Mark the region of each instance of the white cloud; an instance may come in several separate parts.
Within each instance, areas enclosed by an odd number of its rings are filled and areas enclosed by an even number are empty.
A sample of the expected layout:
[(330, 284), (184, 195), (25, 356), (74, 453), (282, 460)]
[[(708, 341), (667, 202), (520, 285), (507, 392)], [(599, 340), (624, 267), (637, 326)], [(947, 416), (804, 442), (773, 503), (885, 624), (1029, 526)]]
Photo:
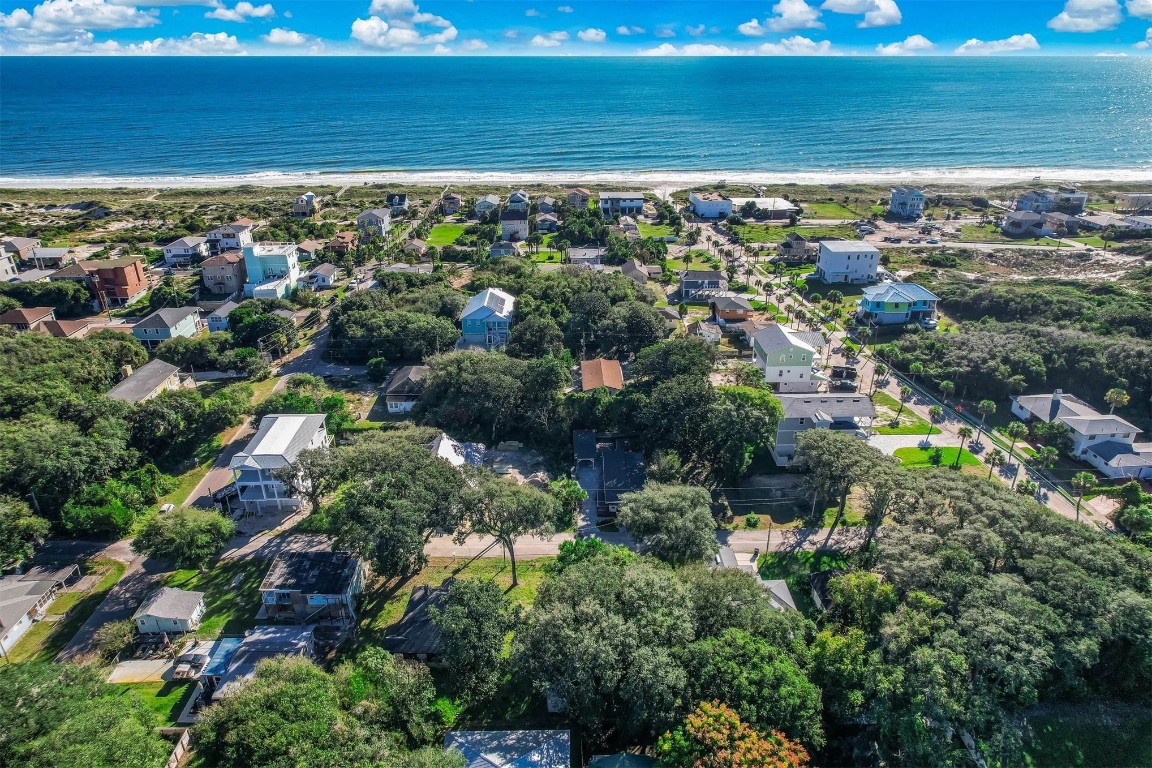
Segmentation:
[(1133, 17), (1145, 19), (1152, 19), (1152, 0), (1126, 0), (1126, 6), (1128, 14)]
[(372, 0), (369, 13), (373, 15), (378, 15), (387, 18), (394, 18), (409, 15), (414, 15), (418, 12), (418, 8), (414, 0)]
[(1116, 28), (1122, 20), (1122, 11), (1118, 0), (1067, 0), (1063, 11), (1048, 21), (1047, 26), (1055, 31), (1087, 33)]
[(567, 5), (562, 5), (557, 8), (557, 12), (566, 13), (573, 13), (575, 9), (571, 6)]
[(296, 46), (301, 46), (309, 43), (312, 38), (299, 32), (284, 28), (273, 28), (269, 33), (262, 36), (262, 39), (273, 45)]
[(772, 9), (775, 16), (768, 18), (765, 23), (768, 29), (777, 32), (782, 32), (801, 29), (822, 29), (826, 26), (818, 20), (821, 14), (819, 9), (809, 5), (805, 0), (780, 0)]
[(970, 39), (956, 49), (954, 53), (958, 55), (990, 55), (1020, 51), (1035, 50), (1040, 48), (1037, 40), (1030, 32), (995, 41), (985, 41), (974, 38)]
[(640, 56), (730, 56), (741, 55), (742, 51), (724, 46), (707, 44), (689, 44), (679, 47), (669, 43), (664, 43), (659, 46), (641, 51)]
[(604, 30), (596, 28), (588, 28), (577, 33), (577, 36), (581, 41), (595, 43), (602, 43), (606, 41), (607, 36)]
[(206, 13), (204, 18), (243, 23), (249, 18), (267, 19), (275, 16), (275, 9), (270, 3), (257, 6), (247, 0), (243, 0), (230, 9), (221, 3), (217, 5), (213, 10)]
[(904, 41), (887, 44), (878, 44), (875, 49), (881, 56), (903, 56), (914, 55), (918, 52), (929, 51), (935, 49), (935, 44), (923, 36), (918, 34), (907, 37)]
[(487, 49), (489, 45), (483, 40), (474, 38), (472, 39), (464, 40), (460, 45), (460, 50), (465, 51), (478, 51)]
[(898, 25), (902, 20), (902, 14), (895, 0), (826, 0), (820, 7), (824, 10), (842, 14), (863, 14), (863, 19), (856, 24), (857, 28), (871, 28)]
[(538, 17), (541, 15), (539, 11), (533, 8), (530, 8), (525, 11), (525, 16), (530, 17)]
[(1144, 50), (1152, 48), (1152, 27), (1150, 27), (1146, 33), (1145, 39), (1134, 44), (1133, 47)]
[(164, 55), (199, 56), (243, 55), (247, 52), (239, 43), (236, 37), (222, 32), (209, 34), (196, 32), (184, 38), (159, 38), (124, 45), (116, 41), (94, 42), (92, 33), (83, 31), (70, 40), (47, 43), (34, 43), (22, 47), (19, 52), (34, 55), (75, 55), (132, 56)]
[(737, 26), (737, 30), (742, 34), (746, 36), (760, 37), (765, 35), (767, 30), (757, 19), (754, 18)]
[[(455, 40), (459, 31), (449, 20), (434, 14), (421, 12), (419, 6), (412, 0), (373, 0), (370, 9), (371, 16), (366, 19), (357, 19), (352, 22), (351, 37), (368, 47), (392, 50), (412, 50), (419, 46), (441, 46)], [(428, 27), (440, 30), (434, 33), (427, 32)], [(419, 26), (425, 27), (425, 31), (420, 31)]]
[(28, 41), (71, 41), (91, 30), (110, 30), (151, 27), (160, 23), (155, 11), (143, 11), (131, 6), (112, 5), (100, 0), (46, 0), (29, 11), (18, 7), (8, 14), (0, 13), (0, 28), (11, 31), (13, 39)]
[(519, 35), (519, 31), (515, 29), (509, 29), (504, 32), (503, 35), (506, 39), (516, 39)]
[(700, 24), (696, 26), (686, 26), (686, 30), (689, 35), (694, 36), (698, 36), (703, 35), (706, 31), (706, 27), (704, 24)]
[(449, 54), (453, 51), (450, 47), (440, 44), (438, 44), (434, 47), (433, 52), (434, 54), (443, 55)]
[(562, 41), (569, 40), (569, 33), (565, 31), (555, 31), (546, 35), (538, 34), (531, 39), (530, 44), (534, 47), (544, 47), (548, 48), (561, 46)]
[(758, 52), (763, 55), (782, 56), (824, 56), (833, 54), (831, 41), (824, 41), (816, 42), (806, 37), (797, 35), (790, 38), (783, 39), (778, 43), (765, 43), (758, 47)]
[(616, 28), (616, 34), (624, 36), (645, 34), (645, 29), (636, 25), (628, 26), (621, 25)]
[(672, 28), (666, 27), (656, 29), (653, 33), (656, 38), (670, 38), (676, 36), (676, 32)]

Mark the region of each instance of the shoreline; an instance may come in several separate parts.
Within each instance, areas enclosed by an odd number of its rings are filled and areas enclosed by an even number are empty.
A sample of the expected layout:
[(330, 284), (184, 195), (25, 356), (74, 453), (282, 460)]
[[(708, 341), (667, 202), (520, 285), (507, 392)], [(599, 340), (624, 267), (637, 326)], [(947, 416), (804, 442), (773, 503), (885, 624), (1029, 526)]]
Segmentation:
[(388, 183), (418, 186), (453, 185), (469, 186), (492, 185), (597, 185), (642, 186), (648, 189), (679, 189), (724, 181), (737, 184), (779, 185), (783, 184), (812, 185), (891, 184), (948, 185), (975, 188), (1019, 184), (1065, 182), (1075, 183), (1124, 182), (1152, 182), (1152, 169), (938, 168), (913, 170), (899, 169), (864, 171), (677, 171), (663, 170), (641, 171), (585, 171), (481, 172), (464, 170), (311, 172), (266, 172), (232, 175), (47, 177), (0, 177), (0, 189), (56, 189), (175, 188), (190, 189), (250, 186), (265, 187), (289, 187), (313, 185), (346, 186)]

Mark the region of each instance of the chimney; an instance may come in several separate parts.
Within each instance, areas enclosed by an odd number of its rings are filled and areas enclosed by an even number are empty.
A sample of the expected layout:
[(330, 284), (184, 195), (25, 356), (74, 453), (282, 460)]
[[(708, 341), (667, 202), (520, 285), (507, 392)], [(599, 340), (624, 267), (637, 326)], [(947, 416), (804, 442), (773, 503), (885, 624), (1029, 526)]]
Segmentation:
[(1055, 389), (1052, 395), (1052, 399), (1053, 403), (1058, 403), (1061, 401), (1062, 391), (1061, 389)]
[(123, 365), (121, 368), (121, 372), (122, 380), (126, 379), (132, 375), (134, 371), (132, 365)]

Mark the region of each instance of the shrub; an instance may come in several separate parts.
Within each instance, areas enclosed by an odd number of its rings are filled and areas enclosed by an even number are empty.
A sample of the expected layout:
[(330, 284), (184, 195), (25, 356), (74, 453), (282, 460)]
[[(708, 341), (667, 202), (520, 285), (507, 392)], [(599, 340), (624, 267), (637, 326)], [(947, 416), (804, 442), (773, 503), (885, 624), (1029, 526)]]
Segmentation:
[(754, 529), (759, 527), (760, 523), (760, 519), (757, 515), (753, 514), (748, 514), (745, 519), (745, 526), (750, 529)]

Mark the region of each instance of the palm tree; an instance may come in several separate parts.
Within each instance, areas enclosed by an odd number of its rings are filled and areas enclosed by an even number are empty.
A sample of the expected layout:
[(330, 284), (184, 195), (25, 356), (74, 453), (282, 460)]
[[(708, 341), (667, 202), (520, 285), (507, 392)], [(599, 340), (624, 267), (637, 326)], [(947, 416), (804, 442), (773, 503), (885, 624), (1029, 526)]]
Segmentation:
[(1079, 522), (1081, 504), (1084, 493), (1095, 488), (1098, 484), (1094, 475), (1089, 472), (1084, 471), (1076, 474), (1071, 478), (1070, 484), (1077, 494), (1076, 517), (1077, 522)]
[(844, 296), (842, 292), (838, 290), (833, 290), (829, 292), (827, 299), (831, 302), (835, 304), (839, 304), (843, 302)]
[(906, 403), (912, 394), (911, 388), (906, 385), (900, 387), (900, 406), (897, 414), (896, 415), (896, 420), (899, 420)]
[(939, 385), (939, 389), (944, 398), (947, 399), (953, 395), (955, 391), (955, 383), (949, 380), (944, 380)]
[(913, 384), (916, 381), (916, 377), (924, 372), (924, 366), (918, 362), (913, 362), (909, 367), (909, 373), (912, 377)]
[(993, 470), (1002, 466), (1005, 462), (1005, 457), (1003, 453), (1000, 449), (993, 449), (986, 460), (990, 468), (989, 470), (988, 479), (991, 478)]
[[(1028, 427), (1019, 421), (1010, 423), (1006, 430), (1006, 434), (1012, 439), (1008, 454), (1010, 458), (1015, 458), (1014, 453), (1014, 447), (1017, 441), (1028, 434)], [(1019, 472), (1018, 468), (1016, 477), (1014, 477), (1012, 485), (1014, 488)]]
[(1059, 451), (1055, 447), (1045, 445), (1038, 450), (1035, 458), (1044, 469), (1051, 470), (1059, 458)]
[(985, 420), (986, 416), (996, 414), (996, 403), (991, 400), (981, 400), (977, 406), (977, 410), (981, 418), (978, 433), (978, 441), (982, 435), (985, 424)]
[(1110, 405), (1110, 414), (1113, 413), (1116, 407), (1124, 407), (1129, 403), (1130, 397), (1126, 391), (1119, 387), (1115, 387), (1107, 391), (1104, 398), (1105, 402)]
[(974, 433), (972, 429), (966, 425), (961, 427), (956, 431), (961, 440), (953, 466), (954, 467), (958, 468), (960, 459), (963, 452), (965, 443), (970, 440)]
[(871, 395), (875, 393), (877, 379), (885, 379), (889, 371), (888, 366), (882, 362), (877, 362), (874, 367), (874, 373), (872, 379)]

